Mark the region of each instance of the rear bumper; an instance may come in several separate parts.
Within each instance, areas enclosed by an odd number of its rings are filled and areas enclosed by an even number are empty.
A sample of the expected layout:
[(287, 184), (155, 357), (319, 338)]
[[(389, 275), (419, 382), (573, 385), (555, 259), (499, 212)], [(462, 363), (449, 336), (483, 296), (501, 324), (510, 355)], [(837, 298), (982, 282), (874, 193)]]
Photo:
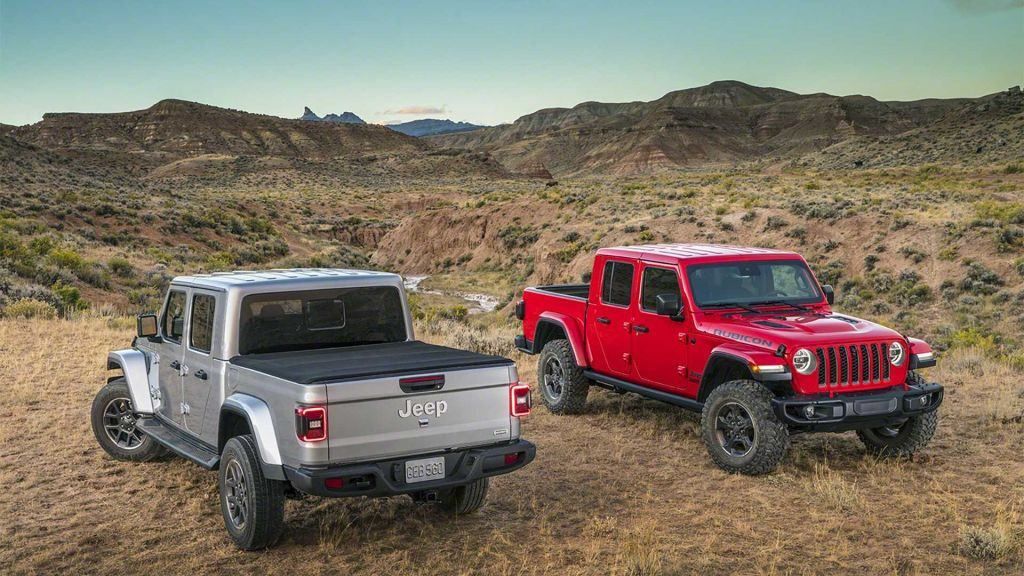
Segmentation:
[(515, 339), (515, 347), (519, 350), (527, 354), (533, 354), (533, 343), (526, 339), (524, 335), (516, 335), (514, 341)]
[[(772, 400), (773, 409), (780, 420), (789, 426), (804, 431), (838, 432), (887, 426), (898, 424), (910, 417), (937, 410), (943, 399), (943, 387), (937, 382), (904, 388), (900, 387), (879, 391), (834, 395), (808, 395), (781, 397)], [(810, 410), (814, 411), (813, 417), (807, 416)]]
[[(449, 452), (417, 455), (412, 457), (376, 462), (319, 468), (285, 467), (285, 474), (290, 483), (300, 492), (325, 497), (384, 496), (445, 489), (469, 483), (481, 478), (504, 474), (520, 469), (532, 461), (536, 452), (535, 445), (525, 440), (519, 440), (506, 444)], [(405, 462), (429, 457), (445, 457), (445, 478), (433, 481), (412, 483), (405, 483)], [(329, 489), (324, 482), (329, 478), (343, 478), (343, 486), (339, 489)], [(506, 455), (519, 455), (514, 463), (506, 464)]]

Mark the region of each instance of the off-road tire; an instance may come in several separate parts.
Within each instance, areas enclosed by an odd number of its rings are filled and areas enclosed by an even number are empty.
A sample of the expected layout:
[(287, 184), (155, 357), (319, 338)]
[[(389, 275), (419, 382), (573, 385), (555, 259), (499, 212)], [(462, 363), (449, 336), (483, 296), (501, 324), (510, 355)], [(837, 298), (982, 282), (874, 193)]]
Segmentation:
[(443, 491), (438, 495), (441, 508), (448, 512), (458, 515), (473, 513), (483, 505), (486, 499), (490, 479), (485, 477), (468, 484)]
[[(568, 340), (564, 339), (556, 339), (545, 344), (538, 360), (538, 385), (544, 405), (554, 414), (578, 414), (582, 412), (585, 406), (589, 390), (590, 382), (584, 375), (582, 370), (576, 363), (572, 348)], [(545, 381), (545, 369), (550, 366), (562, 375), (559, 383), (561, 390), (561, 394), (554, 394)]]
[(92, 403), (90, 417), (92, 429), (99, 444), (112, 458), (123, 461), (150, 461), (166, 455), (166, 449), (152, 438), (146, 435), (132, 426), (131, 433), (136, 434), (140, 441), (135, 445), (129, 448), (119, 445), (108, 435), (106, 426), (113, 425), (114, 421), (104, 415), (108, 408), (117, 406), (119, 401), (123, 401), (127, 410), (131, 411), (131, 396), (125, 379), (121, 377), (110, 381), (98, 391)]
[[(748, 380), (736, 380), (724, 383), (715, 388), (708, 397), (703, 408), (701, 420), (702, 437), (711, 458), (717, 466), (729, 473), (739, 473), (747, 475), (761, 475), (771, 472), (785, 456), (789, 443), (788, 429), (776, 416), (771, 405), (772, 393), (756, 381)], [(749, 414), (749, 421), (753, 428), (753, 440), (748, 452), (740, 456), (733, 455), (725, 448), (716, 428), (718, 419), (726, 407), (737, 405)]]
[[(933, 411), (910, 418), (898, 428), (893, 436), (891, 428), (882, 428), (858, 430), (857, 435), (870, 453), (885, 457), (908, 457), (927, 446), (935, 432), (938, 424), (938, 410)], [(909, 372), (906, 383), (913, 385), (925, 384), (925, 380), (915, 372)]]
[[(284, 482), (268, 479), (264, 476), (256, 442), (251, 434), (235, 436), (227, 442), (222, 453), (219, 472), (219, 488), (221, 509), (227, 531), (237, 546), (244, 550), (255, 550), (267, 548), (275, 544), (283, 531), (284, 525), (283, 517), (285, 497)], [(239, 526), (232, 519), (228, 499), (230, 493), (229, 476), (239, 473), (245, 483), (243, 497), (246, 517)]]

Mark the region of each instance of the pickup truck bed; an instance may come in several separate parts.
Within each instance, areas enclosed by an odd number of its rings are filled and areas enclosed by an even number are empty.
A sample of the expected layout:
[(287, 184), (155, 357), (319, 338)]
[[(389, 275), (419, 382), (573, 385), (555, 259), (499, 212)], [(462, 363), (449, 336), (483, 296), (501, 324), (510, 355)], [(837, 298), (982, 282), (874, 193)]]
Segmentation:
[(231, 360), (232, 364), (301, 384), (314, 384), (437, 371), (451, 372), (455, 370), (512, 364), (511, 360), (499, 356), (487, 355), (414, 341), (348, 347), (317, 349), (237, 356)]

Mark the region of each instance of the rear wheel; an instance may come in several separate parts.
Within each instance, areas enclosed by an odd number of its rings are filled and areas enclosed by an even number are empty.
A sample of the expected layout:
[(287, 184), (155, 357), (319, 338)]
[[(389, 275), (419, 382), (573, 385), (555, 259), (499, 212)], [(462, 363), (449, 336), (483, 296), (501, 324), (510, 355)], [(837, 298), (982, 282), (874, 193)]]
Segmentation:
[(126, 381), (123, 377), (111, 381), (100, 390), (95, 397), (91, 409), (91, 422), (94, 434), (101, 447), (115, 459), (125, 461), (148, 461), (163, 456), (166, 452), (162, 445), (143, 433), (137, 426), (137, 417), (133, 408), (130, 393)]
[(442, 509), (458, 515), (473, 513), (485, 503), (489, 485), (489, 478), (482, 478), (471, 483), (443, 491), (438, 496)]
[(749, 380), (737, 380), (724, 383), (713, 390), (704, 405), (701, 419), (702, 437), (712, 459), (719, 467), (728, 472), (755, 475), (765, 474), (773, 470), (784, 457), (789, 445), (788, 429), (776, 416), (771, 406), (772, 394), (759, 383)]
[(543, 403), (554, 414), (576, 414), (582, 412), (585, 405), (589, 389), (589, 381), (584, 375), (582, 369), (576, 364), (570, 343), (564, 339), (551, 340), (544, 346), (538, 361), (538, 385)]
[(219, 473), (219, 481), (221, 508), (227, 531), (237, 546), (244, 550), (255, 550), (269, 547), (276, 543), (284, 528), (283, 515), (285, 494), (283, 482), (268, 479), (264, 476), (254, 437), (248, 434), (231, 438), (226, 444), (222, 454)]

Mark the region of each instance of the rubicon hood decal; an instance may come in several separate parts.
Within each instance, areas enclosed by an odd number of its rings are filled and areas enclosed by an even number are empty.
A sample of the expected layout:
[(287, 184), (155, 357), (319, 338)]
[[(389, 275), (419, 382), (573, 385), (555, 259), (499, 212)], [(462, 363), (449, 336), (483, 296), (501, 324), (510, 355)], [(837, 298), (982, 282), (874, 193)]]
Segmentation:
[(719, 328), (713, 328), (712, 333), (717, 336), (762, 347), (774, 348), (777, 346), (771, 341), (761, 337), (748, 335), (724, 330)]

